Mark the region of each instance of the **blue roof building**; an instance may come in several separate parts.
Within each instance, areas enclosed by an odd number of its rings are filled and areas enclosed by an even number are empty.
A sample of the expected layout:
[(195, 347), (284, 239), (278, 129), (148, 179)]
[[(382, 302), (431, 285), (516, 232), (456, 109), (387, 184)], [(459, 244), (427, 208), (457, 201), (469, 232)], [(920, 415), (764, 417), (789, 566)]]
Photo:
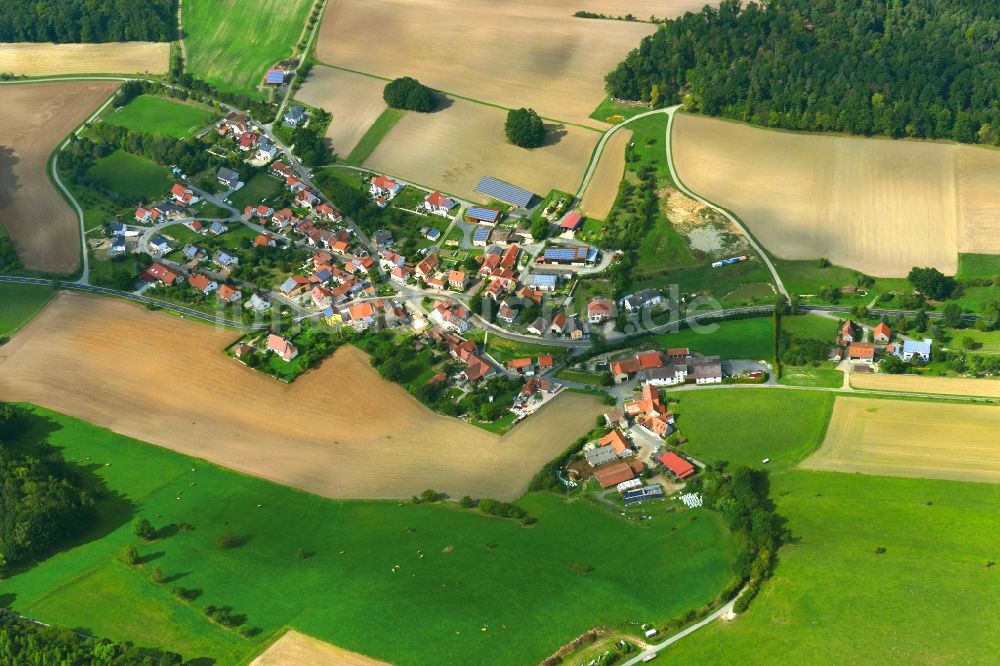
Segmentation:
[(488, 241), (490, 233), (490, 228), (482, 226), (478, 226), (475, 230), (473, 234), (473, 243), (478, 244), (485, 245)]
[(897, 347), (895, 351), (896, 355), (905, 361), (910, 361), (916, 356), (923, 362), (929, 362), (931, 355), (932, 339), (924, 339), (923, 341), (907, 340)]
[(590, 263), (594, 263), (597, 259), (599, 253), (597, 249), (584, 246), (578, 246), (574, 247), (551, 247), (545, 250), (543, 257), (545, 263), (579, 264)]
[(465, 214), (466, 221), (483, 223), (488, 224), (495, 224), (498, 222), (501, 212), (495, 209), (482, 207), (470, 207)]
[(268, 84), (284, 84), (286, 72), (282, 69), (275, 68), (267, 71), (265, 82)]
[(553, 291), (556, 289), (558, 282), (558, 278), (556, 275), (542, 274), (531, 274), (528, 279), (528, 284), (534, 288), (549, 291)]
[(520, 207), (527, 207), (534, 197), (533, 193), (496, 178), (489, 176), (484, 176), (473, 190), (494, 199)]

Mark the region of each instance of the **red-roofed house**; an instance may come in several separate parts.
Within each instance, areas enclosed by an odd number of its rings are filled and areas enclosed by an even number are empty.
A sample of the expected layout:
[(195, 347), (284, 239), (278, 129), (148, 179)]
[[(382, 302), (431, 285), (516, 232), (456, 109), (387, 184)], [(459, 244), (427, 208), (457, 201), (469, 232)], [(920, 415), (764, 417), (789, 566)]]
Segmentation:
[(411, 275), (410, 269), (405, 266), (398, 266), (393, 268), (390, 274), (390, 278), (391, 280), (404, 285), (409, 279)]
[(222, 284), (217, 291), (217, 297), (221, 300), (227, 303), (237, 303), (241, 300), (242, 295), (240, 290), (225, 284)]
[(631, 452), (630, 444), (620, 430), (614, 429), (608, 434), (598, 440), (598, 446), (605, 446), (609, 445), (613, 447), (616, 454), (620, 457)]
[(435, 191), (425, 197), (425, 208), (428, 212), (446, 217), (448, 216), (449, 211), (457, 205), (456, 200), (437, 191)]
[(874, 329), (873, 340), (877, 344), (888, 344), (891, 338), (891, 330), (883, 321)]
[(387, 200), (391, 199), (402, 189), (402, 185), (396, 181), (383, 175), (379, 175), (371, 177), (370, 184), (370, 192), (373, 197), (383, 197)]
[(609, 321), (614, 318), (614, 305), (611, 300), (598, 298), (590, 301), (587, 306), (588, 321), (595, 324)]
[(141, 276), (144, 281), (150, 282), (159, 281), (166, 286), (171, 286), (178, 280), (178, 275), (161, 264), (155, 262)]
[(189, 279), (189, 283), (193, 288), (206, 295), (214, 291), (219, 287), (218, 283), (204, 275), (198, 274), (190, 277)]
[(450, 270), (448, 276), (448, 283), (451, 288), (458, 291), (464, 291), (467, 282), (467, 278), (464, 272), (454, 270)]
[(671, 472), (677, 479), (682, 480), (695, 473), (695, 467), (689, 462), (683, 458), (672, 452), (667, 452), (662, 454), (657, 458), (659, 462)]
[(143, 207), (139, 207), (135, 212), (135, 218), (137, 222), (144, 223), (149, 222), (153, 215), (152, 211)]
[(275, 334), (270, 334), (267, 341), (267, 349), (274, 352), (278, 357), (287, 362), (293, 360), (298, 354), (297, 350), (291, 342), (284, 338)]
[(611, 488), (621, 483), (635, 478), (636, 474), (635, 470), (631, 464), (624, 462), (619, 462), (596, 469), (594, 475), (603, 488)]
[(432, 275), (434, 268), (438, 265), (439, 261), (437, 257), (433, 255), (427, 257), (417, 264), (416, 268), (416, 272), (421, 278), (425, 279), (431, 275)]
[(537, 360), (537, 365), (540, 371), (546, 371), (554, 367), (554, 360), (552, 355), (540, 355)]
[(849, 318), (842, 326), (840, 334), (840, 344), (848, 344), (854, 342), (854, 328), (853, 323)]
[(172, 198), (183, 205), (189, 205), (197, 201), (192, 190), (176, 182), (171, 189)]
[(316, 212), (319, 217), (328, 221), (336, 223), (342, 221), (343, 215), (339, 210), (326, 203), (323, 203), (316, 207)]
[(578, 231), (582, 227), (583, 219), (582, 215), (578, 212), (574, 211), (567, 214), (562, 220), (560, 224), (560, 229), (574, 233)]
[(874, 359), (875, 349), (874, 343), (855, 342), (848, 345), (847, 352), (847, 360), (864, 363), (872, 363)]

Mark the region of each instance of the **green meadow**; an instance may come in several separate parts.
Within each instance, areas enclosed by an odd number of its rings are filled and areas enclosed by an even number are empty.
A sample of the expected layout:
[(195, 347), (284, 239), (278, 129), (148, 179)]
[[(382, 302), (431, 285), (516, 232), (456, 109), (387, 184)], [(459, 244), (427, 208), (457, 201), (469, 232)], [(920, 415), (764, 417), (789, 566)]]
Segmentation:
[[(62, 450), (67, 460), (79, 464), (84, 481), (100, 491), (97, 526), (67, 547), (4, 581), (0, 594), (3, 604), (32, 618), (139, 644), (179, 651), (187, 658), (208, 658), (220, 664), (244, 663), (289, 626), (329, 642), (398, 664), (535, 664), (569, 640), (599, 623), (631, 631), (638, 622), (661, 622), (713, 600), (730, 580), (734, 545), (718, 514), (706, 511), (665, 513), (646, 523), (626, 522), (607, 506), (545, 494), (529, 494), (517, 502), (538, 522), (529, 527), (448, 504), (419, 505), (393, 501), (333, 501), (235, 473), (39, 408), (24, 407), (31, 413), (15, 447), (43, 438)], [(261, 632), (249, 638), (209, 621), (202, 610), (209, 605), (228, 606)], [(133, 535), (131, 520), (146, 516), (160, 532), (146, 544)], [(116, 556), (127, 544), (138, 544), (142, 564), (128, 568)], [(236, 545), (222, 549), (219, 539), (228, 532)], [(170, 590), (183, 586), (192, 599), (184, 601)], [(165, 583), (153, 582), (154, 566), (165, 576)]]
[(51, 299), (56, 292), (53, 288), (42, 286), (0, 282), (0, 340), (9, 337), (29, 322)]
[(187, 137), (194, 131), (210, 122), (215, 116), (214, 112), (193, 105), (178, 102), (163, 98), (145, 95), (141, 95), (120, 110), (103, 119), (105, 123), (124, 127), (130, 130), (146, 132), (179, 138)]
[(149, 202), (165, 196), (173, 183), (169, 170), (147, 159), (117, 149), (108, 156), (98, 159), (88, 171), (90, 177), (107, 189), (118, 192), (142, 202)]
[(185, 0), (183, 7), (184, 40), (188, 56), (187, 69), (195, 76), (225, 91), (254, 95), (268, 68), (283, 59), (290, 57), (300, 37), (312, 4), (311, 0)]
[(771, 317), (757, 317), (746, 319), (728, 320), (706, 324), (706, 331), (698, 331), (686, 328), (674, 333), (661, 333), (652, 337), (660, 348), (675, 347), (687, 347), (694, 351), (704, 355), (718, 355), (725, 359), (769, 359), (773, 355), (772, 342), (773, 325)]

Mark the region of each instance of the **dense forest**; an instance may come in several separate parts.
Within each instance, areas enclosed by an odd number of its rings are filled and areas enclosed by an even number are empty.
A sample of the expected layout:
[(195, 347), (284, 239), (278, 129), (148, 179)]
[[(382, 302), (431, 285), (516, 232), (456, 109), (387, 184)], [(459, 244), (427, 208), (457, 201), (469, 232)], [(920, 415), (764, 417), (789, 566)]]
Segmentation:
[(41, 553), (69, 536), (79, 533), (89, 525), (92, 514), (93, 499), (80, 488), (76, 475), (54, 448), (40, 443), (30, 455), (13, 450), (2, 442), (20, 428), (18, 422), (21, 417), (13, 407), (0, 403), (0, 572), (5, 566), (18, 563)]
[(852, 134), (951, 139), (968, 143), (1000, 144), (1000, 49), (1000, 2), (990, 0), (780, 0), (744, 6), (737, 0), (723, 0), (720, 6), (668, 21), (650, 36), (606, 77), (607, 91), (615, 98), (647, 101), (657, 106), (682, 102), (691, 110), (784, 129), (848, 132)]
[(12, 666), (46, 666), (57, 664), (64, 666), (90, 666), (94, 664), (114, 664), (120, 666), (164, 666), (182, 664), (183, 658), (176, 653), (156, 651), (135, 647), (128, 643), (116, 643), (106, 639), (97, 639), (81, 636), (66, 628), (40, 625), (0, 608), (0, 663)]
[(0, 42), (33, 42), (82, 43), (125, 41), (173, 41), (176, 37), (176, 24), (177, 0), (3, 0), (0, 15)]

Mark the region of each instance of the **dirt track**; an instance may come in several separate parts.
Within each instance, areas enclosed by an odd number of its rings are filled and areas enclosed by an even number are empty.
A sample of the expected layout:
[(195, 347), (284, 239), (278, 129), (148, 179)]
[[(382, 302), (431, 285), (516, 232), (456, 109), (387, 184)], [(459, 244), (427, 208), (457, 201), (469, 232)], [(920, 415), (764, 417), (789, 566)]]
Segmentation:
[(251, 666), (390, 666), (387, 662), (380, 661), (357, 653), (351, 652), (290, 629), (266, 650), (251, 662)]
[(47, 76), (77, 74), (121, 74), (142, 73), (159, 74), (167, 72), (170, 47), (168, 42), (117, 42), (113, 43), (78, 44), (29, 43), (12, 43), (0, 44), (0, 72), (9, 72), (30, 76)]
[(333, 151), (344, 158), (348, 155), (372, 124), (387, 107), (382, 96), (386, 81), (327, 67), (318, 66), (313, 68), (307, 80), (296, 97), (307, 104), (325, 109), (333, 115), (326, 134), (332, 145)]
[(79, 267), (80, 255), (79, 225), (76, 215), (51, 184), (47, 175), (47, 162), (54, 149), (77, 125), (88, 117), (117, 87), (118, 82), (89, 82), (85, 83), (49, 83), (6, 85), (2, 87), (4, 120), (0, 125), (0, 222), (11, 237), (22, 263), (28, 268), (55, 273), (71, 273)]
[(564, 394), (502, 438), (462, 422), (430, 412), (397, 385), (381, 380), (358, 349), (346, 346), (320, 367), (288, 386), (247, 369), (221, 353), (235, 335), (119, 301), (62, 293), (8, 344), (0, 348), (0, 400), (28, 401), (108, 427), (114, 431), (257, 476), (332, 498), (400, 498), (431, 488), (453, 495), (512, 499), (523, 493), (531, 476), (546, 462), (591, 428), (601, 408), (598, 399), (578, 394)]
[(386, 136), (365, 163), (366, 167), (385, 171), (401, 178), (472, 200), (485, 201), (484, 197), (472, 191), (482, 175), (492, 175), (544, 196), (553, 188), (574, 192), (579, 187), (594, 147), (600, 137), (599, 133), (577, 127), (546, 124), (550, 130), (546, 144), (530, 151), (507, 143), (504, 132), (505, 112), (496, 108), (462, 100), (452, 100), (447, 108), (433, 113), (407, 113)]
[(905, 276), (912, 266), (934, 266), (951, 275), (956, 271), (958, 252), (1000, 253), (1000, 199), (996, 185), (1000, 172), (1000, 151), (950, 144), (771, 131), (690, 114), (677, 115), (672, 140), (675, 163), (683, 183), (702, 196), (735, 212), (766, 247), (781, 259), (823, 258), (877, 276)]
[(818, 451), (801, 464), (807, 469), (868, 474), (1000, 483), (1000, 407), (993, 406), (838, 397), (836, 401), (824, 442)]

